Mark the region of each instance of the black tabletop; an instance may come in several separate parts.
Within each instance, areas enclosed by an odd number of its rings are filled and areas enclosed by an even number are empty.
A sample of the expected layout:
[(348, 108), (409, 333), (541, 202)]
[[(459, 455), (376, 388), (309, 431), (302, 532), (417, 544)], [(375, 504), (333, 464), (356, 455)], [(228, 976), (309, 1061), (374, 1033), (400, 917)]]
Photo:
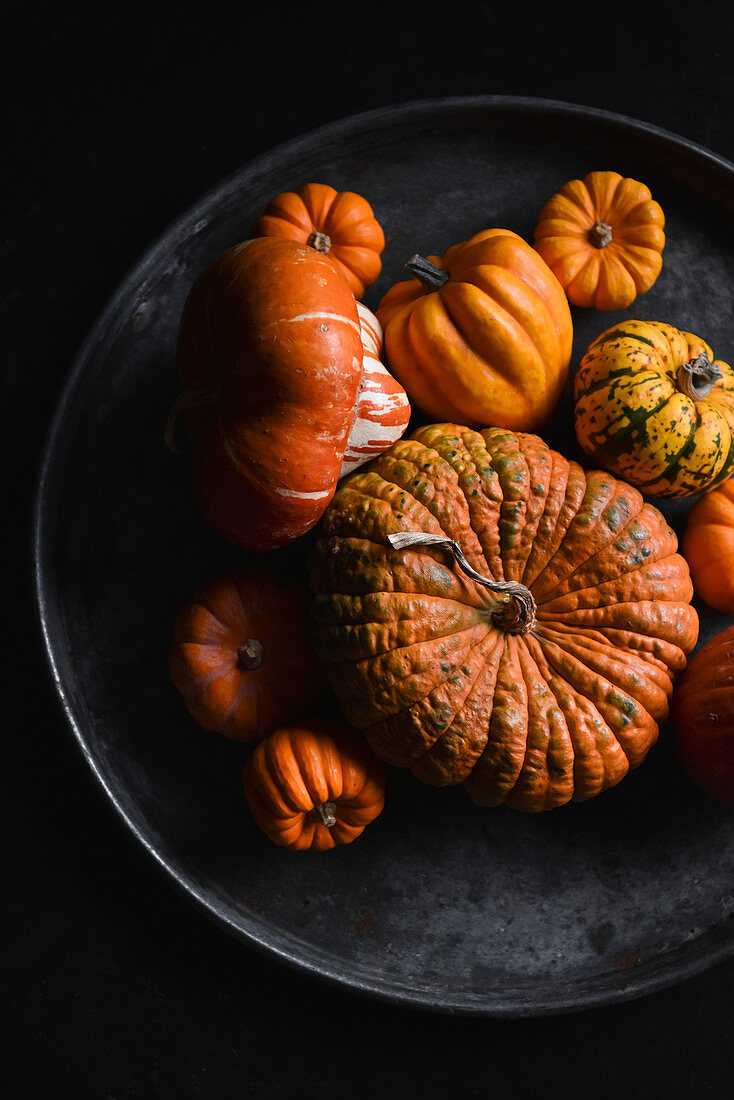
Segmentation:
[(248, 948), (211, 923), (176, 890), (112, 812), (67, 728), (44, 657), (32, 587), (31, 508), (44, 441), (63, 382), (81, 342), (121, 278), (153, 239), (204, 192), (250, 159), (295, 136), (360, 111), (424, 98), (485, 94), (533, 96), (603, 108), (666, 128), (734, 161), (734, 91), (729, 54), (734, 24), (726, 4), (709, 2), (665, 8), (646, 3), (545, 6), (542, 13), (513, 4), (408, 5), (377, 3), (360, 11), (331, 4), (293, 11), (275, 6), (71, 3), (29, 2), (3, 5), (3, 266), (4, 420), (7, 571), (4, 824), (3, 986), (10, 1019), (4, 1030), (3, 1057), (16, 1097), (46, 1097), (61, 1088), (76, 1097), (253, 1097), (409, 1096), (730, 1097), (734, 1092), (734, 959), (667, 989), (614, 1007), (537, 1019), (462, 1018), (391, 1006), (319, 982)]

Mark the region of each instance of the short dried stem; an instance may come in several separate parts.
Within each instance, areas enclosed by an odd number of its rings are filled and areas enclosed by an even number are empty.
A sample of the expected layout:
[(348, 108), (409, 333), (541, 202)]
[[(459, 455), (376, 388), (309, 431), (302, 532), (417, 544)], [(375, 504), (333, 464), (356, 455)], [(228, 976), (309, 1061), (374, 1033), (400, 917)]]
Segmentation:
[(714, 387), (717, 381), (723, 377), (723, 371), (717, 364), (712, 362), (705, 353), (701, 353), (694, 359), (681, 365), (678, 370), (677, 381), (679, 389), (695, 402), (708, 396)]
[(262, 663), (264, 650), (261, 642), (255, 638), (249, 638), (246, 642), (241, 645), (238, 650), (238, 661), (240, 666), (248, 670), (254, 670), (260, 667)]
[(601, 221), (597, 221), (588, 231), (587, 238), (594, 247), (600, 249), (605, 247), (613, 240), (613, 227), (608, 223)]
[(311, 247), (324, 254), (330, 251), (332, 242), (330, 236), (320, 231), (313, 231), (308, 238), (307, 244)]
[(316, 804), (309, 814), (309, 818), (322, 824), (328, 828), (332, 828), (336, 823), (336, 804), (332, 801)]

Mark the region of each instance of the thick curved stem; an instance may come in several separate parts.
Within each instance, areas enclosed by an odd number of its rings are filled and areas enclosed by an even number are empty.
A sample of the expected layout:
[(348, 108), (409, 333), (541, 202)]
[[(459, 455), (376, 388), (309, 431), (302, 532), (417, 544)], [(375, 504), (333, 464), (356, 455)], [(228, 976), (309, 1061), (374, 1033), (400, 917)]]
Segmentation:
[(402, 549), (413, 546), (433, 546), (444, 547), (451, 550), (458, 565), (469, 577), (491, 590), (507, 596), (492, 613), (492, 620), (499, 629), (511, 634), (524, 634), (531, 630), (535, 623), (537, 606), (530, 590), (519, 582), (507, 581), (495, 581), (477, 572), (466, 559), (458, 543), (448, 537), (418, 532), (401, 532), (387, 535), (389, 542), (395, 549)]
[(427, 291), (437, 291), (449, 281), (450, 276), (448, 272), (435, 266), (432, 262), (416, 253), (404, 266), (416, 277)]
[(717, 364), (712, 362), (704, 352), (694, 359), (681, 365), (678, 370), (677, 377), (677, 383), (680, 390), (693, 400), (697, 401), (706, 397), (712, 390), (717, 381), (723, 377), (723, 372)]

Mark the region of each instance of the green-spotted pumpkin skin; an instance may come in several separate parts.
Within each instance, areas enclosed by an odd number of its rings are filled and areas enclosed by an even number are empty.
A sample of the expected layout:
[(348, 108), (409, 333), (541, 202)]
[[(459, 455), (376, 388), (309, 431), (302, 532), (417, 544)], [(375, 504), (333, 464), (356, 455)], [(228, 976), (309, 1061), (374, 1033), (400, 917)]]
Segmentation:
[(711, 490), (734, 473), (734, 371), (727, 363), (715, 359), (711, 348), (703, 339), (665, 323), (629, 320), (605, 330), (587, 349), (575, 377), (575, 425), (578, 441), (591, 460), (640, 489), (646, 496), (683, 497)]

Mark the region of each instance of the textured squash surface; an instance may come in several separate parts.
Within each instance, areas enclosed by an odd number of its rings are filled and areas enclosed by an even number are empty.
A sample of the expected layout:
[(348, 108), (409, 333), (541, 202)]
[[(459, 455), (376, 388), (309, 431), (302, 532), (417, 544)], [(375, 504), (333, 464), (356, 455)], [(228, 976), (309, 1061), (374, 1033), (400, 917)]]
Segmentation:
[[(424, 427), (342, 482), (323, 519), (323, 534), (310, 559), (318, 645), (349, 723), (363, 730), (372, 749), (388, 763), (409, 767), (418, 778), (432, 785), (463, 784), (475, 802), (538, 811), (594, 796), (617, 782), (646, 756), (668, 711), (673, 674), (683, 669), (699, 633), (688, 569), (664, 516), (631, 487), (604, 472), (589, 472), (550, 449), (539, 437), (492, 427), (479, 432), (461, 426), (442, 424)], [(507, 626), (508, 599), (466, 576), (443, 548), (392, 548), (388, 536), (401, 531), (443, 534), (458, 542), (472, 568), (492, 580), (518, 582), (531, 592), (537, 610), (522, 634)]]

